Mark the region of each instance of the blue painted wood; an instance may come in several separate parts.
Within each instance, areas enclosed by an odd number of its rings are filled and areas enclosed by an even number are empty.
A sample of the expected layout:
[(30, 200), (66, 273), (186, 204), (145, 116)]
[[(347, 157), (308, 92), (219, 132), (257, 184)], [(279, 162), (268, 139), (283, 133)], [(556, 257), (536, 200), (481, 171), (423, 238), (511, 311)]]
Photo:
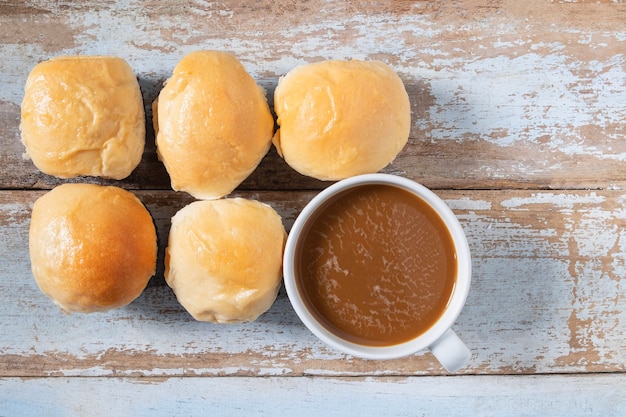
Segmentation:
[(259, 416), (442, 416), (455, 417), (478, 416), (545, 416), (558, 417), (621, 416), (626, 408), (626, 398), (623, 394), (626, 378), (625, 374), (592, 374), (586, 375), (484, 376), (436, 377), (340, 378), (229, 377), (201, 378), (194, 377), (172, 378), (18, 378), (0, 379), (0, 416), (47, 416), (54, 417), (86, 415), (92, 416), (177, 417), (218, 415), (222, 417)]

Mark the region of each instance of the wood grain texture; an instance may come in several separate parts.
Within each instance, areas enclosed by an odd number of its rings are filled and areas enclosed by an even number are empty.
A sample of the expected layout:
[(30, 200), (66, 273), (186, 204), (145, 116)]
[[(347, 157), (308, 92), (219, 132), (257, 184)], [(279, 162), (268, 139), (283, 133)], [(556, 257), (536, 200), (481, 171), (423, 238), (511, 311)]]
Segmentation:
[[(473, 282), (467, 304), (454, 329), (473, 351), (472, 361), (462, 374), (515, 374), (591, 372), (622, 372), (626, 370), (626, 298), (623, 278), (626, 274), (626, 194), (620, 191), (573, 191), (563, 192), (514, 190), (471, 192), (447, 190), (438, 192), (456, 213), (467, 234), (473, 258)], [(272, 308), (254, 323), (226, 326), (195, 322), (184, 310), (158, 275), (140, 298), (126, 308), (100, 315), (64, 315), (39, 291), (29, 272), (27, 233), (31, 205), (44, 191), (5, 191), (0, 193), (2, 251), (13, 255), (0, 267), (3, 327), (0, 337), (0, 374), (14, 376), (137, 376), (232, 375), (253, 376), (276, 375), (433, 375), (445, 373), (428, 351), (398, 360), (377, 362), (352, 358), (329, 349), (308, 332), (298, 320), (283, 290)], [(191, 200), (185, 194), (162, 191), (137, 192), (155, 218), (160, 242), (159, 274), (171, 216)], [(314, 196), (313, 192), (256, 192), (236, 194), (266, 202), (280, 213), (288, 230), (300, 209)]]
[(581, 376), (449, 377), (294, 378), (269, 377), (265, 378), (226, 377), (216, 378), (95, 378), (13, 379), (0, 380), (0, 403), (5, 404), (4, 415), (18, 415), (27, 410), (30, 415), (62, 416), (87, 414), (94, 417), (120, 415), (141, 417), (205, 415), (233, 416), (296, 415), (304, 417), (315, 416), (421, 416), (442, 415), (457, 417), (472, 415), (505, 417), (543, 415), (555, 417), (608, 416), (622, 416), (626, 401), (620, 389), (626, 382), (624, 375), (612, 374)]
[[(0, 76), (3, 88), (0, 94), (0, 164), (15, 167), (2, 176), (1, 188), (49, 188), (60, 181), (37, 172), (30, 162), (20, 159), (24, 149), (19, 142), (19, 107), (26, 75), (37, 62), (59, 54), (116, 54), (128, 60), (139, 78), (150, 120), (149, 106), (182, 55), (200, 48), (233, 51), (267, 92), (270, 100), (278, 78), (297, 65), (324, 59), (380, 59), (390, 64), (401, 76), (411, 97), (413, 121), (409, 144), (386, 171), (416, 179), (433, 188), (624, 188), (626, 181), (625, 107), (626, 97), (626, 6), (622, 3), (566, 3), (467, 0), (443, 5), (438, 2), (305, 2), (271, 1), (249, 2), (137, 1), (124, 2), (9, 2), (0, 8), (0, 52), (5, 58)], [(314, 189), (324, 185), (296, 174), (272, 151), (254, 174), (242, 185), (242, 189)], [(148, 144), (141, 166), (121, 184), (128, 188), (168, 188), (168, 177), (155, 155), (153, 133), (148, 119)]]
[[(626, 23), (626, 3), (613, 0), (516, 0), (404, 1), (173, 0), (83, 1), (7, 0), (0, 2), (0, 193), (0, 411), (0, 415), (186, 415), (213, 412), (219, 415), (379, 415), (621, 415), (626, 405), (621, 391), (626, 370)], [(323, 345), (298, 320), (283, 289), (271, 309), (253, 323), (228, 326), (196, 322), (181, 308), (163, 278), (163, 256), (172, 214), (193, 200), (188, 194), (171, 192), (168, 175), (156, 156), (150, 106), (178, 61), (187, 53), (200, 49), (232, 51), (267, 92), (269, 104), (279, 78), (297, 65), (328, 59), (381, 59), (393, 67), (404, 81), (411, 101), (412, 123), (408, 145), (384, 171), (410, 178), (434, 189), (450, 205), (466, 230), (473, 259), (473, 280), (468, 301), (454, 328), (473, 352), (470, 364), (455, 376), (448, 376), (429, 351), (392, 361), (365, 361), (341, 354)], [(106, 314), (64, 315), (38, 289), (31, 274), (28, 253), (28, 227), (32, 203), (47, 190), (65, 181), (40, 173), (23, 155), (19, 126), (24, 83), (32, 66), (55, 55), (106, 54), (124, 57), (135, 70), (142, 90), (147, 118), (146, 146), (142, 161), (130, 177), (120, 182), (81, 177), (70, 181), (113, 184), (135, 191), (154, 217), (159, 237), (158, 271), (143, 295), (129, 306)], [(296, 174), (272, 148), (254, 173), (233, 194), (267, 202), (279, 211), (288, 230), (305, 203), (329, 184)]]

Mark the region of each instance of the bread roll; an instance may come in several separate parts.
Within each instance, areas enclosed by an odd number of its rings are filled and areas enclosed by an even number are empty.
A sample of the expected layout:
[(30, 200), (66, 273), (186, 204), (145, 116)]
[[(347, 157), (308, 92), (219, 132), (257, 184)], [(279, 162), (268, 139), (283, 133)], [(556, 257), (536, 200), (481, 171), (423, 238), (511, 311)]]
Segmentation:
[(232, 54), (215, 51), (198, 51), (185, 56), (177, 65), (153, 106), (153, 116), (158, 155), (170, 175), (172, 189), (187, 192), (199, 199), (215, 199), (229, 194), (252, 173), (270, 148), (274, 122), (263, 90), (246, 71), (240, 62)]
[(197, 320), (218, 323), (237, 323), (255, 320), (273, 304), (280, 286), (282, 274), (282, 257), (286, 235), (280, 216), (269, 206), (257, 201), (238, 198), (227, 198), (218, 200), (196, 201), (183, 208), (173, 217), (165, 259), (165, 280), (173, 290), (182, 306)]
[(32, 272), (40, 289), (66, 312), (90, 312), (103, 311), (127, 305), (140, 295), (155, 272), (157, 252), (156, 232), (151, 216), (143, 204), (130, 192), (117, 187), (86, 184), (65, 184), (57, 187), (41, 197), (34, 203), (30, 226), (29, 243)]
[(280, 80), (274, 94), (274, 106), (279, 128), (274, 137), (274, 145), (279, 153), (291, 167), (302, 174), (322, 180), (340, 180), (354, 175), (377, 172), (394, 160), (407, 142), (410, 129), (410, 102), (402, 81), (390, 67), (379, 61), (366, 62), (354, 61), (326, 61), (297, 67)]
[(21, 111), (21, 137), (26, 149), (26, 157), (30, 157), (37, 168), (47, 174), (62, 178), (82, 176), (96, 176), (120, 180), (129, 176), (139, 163), (143, 153), (145, 141), (145, 117), (142, 97), (138, 82), (129, 65), (122, 58), (98, 56), (66, 56), (51, 59), (40, 63), (33, 68), (27, 79)]

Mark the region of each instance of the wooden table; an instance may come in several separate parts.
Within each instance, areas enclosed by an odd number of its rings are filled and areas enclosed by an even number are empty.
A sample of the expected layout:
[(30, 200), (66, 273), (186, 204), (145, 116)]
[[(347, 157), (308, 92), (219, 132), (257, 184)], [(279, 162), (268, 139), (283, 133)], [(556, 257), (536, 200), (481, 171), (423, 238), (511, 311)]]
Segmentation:
[[(622, 1), (529, 0), (393, 1), (219, 1), (177, 0), (81, 1), (0, 1), (0, 293), (0, 415), (130, 415), (134, 416), (241, 415), (486, 415), (606, 416), (625, 415), (626, 359), (626, 4)], [(393, 361), (368, 361), (346, 356), (324, 346), (297, 320), (283, 289), (272, 308), (254, 323), (227, 326), (196, 322), (184, 311), (163, 279), (162, 257), (171, 215), (193, 199), (171, 190), (165, 170), (156, 157), (153, 132), (148, 121), (147, 147), (141, 165), (123, 182), (82, 178), (77, 181), (111, 183), (136, 192), (155, 218), (160, 240), (159, 270), (142, 296), (128, 307), (105, 314), (63, 315), (36, 287), (29, 266), (28, 237), (30, 210), (35, 199), (63, 181), (41, 174), (24, 158), (19, 133), (20, 107), (26, 75), (37, 62), (61, 54), (110, 54), (124, 57), (138, 74), (147, 110), (179, 58), (199, 48), (232, 51), (271, 96), (279, 76), (300, 64), (327, 59), (380, 59), (391, 65), (405, 82), (412, 104), (412, 129), (408, 145), (384, 172), (411, 178), (435, 190), (456, 212), (469, 238), (474, 270), (470, 297), (454, 329), (474, 353), (467, 368), (448, 376), (428, 351)], [(270, 203), (283, 217), (288, 230), (301, 209), (326, 184), (295, 174), (272, 149), (252, 175), (234, 194)]]

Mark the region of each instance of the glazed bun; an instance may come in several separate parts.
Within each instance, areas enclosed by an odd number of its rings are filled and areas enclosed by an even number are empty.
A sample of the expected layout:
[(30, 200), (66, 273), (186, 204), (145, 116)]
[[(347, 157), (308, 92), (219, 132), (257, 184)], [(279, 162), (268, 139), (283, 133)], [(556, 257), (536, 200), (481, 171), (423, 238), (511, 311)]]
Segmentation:
[(156, 269), (157, 245), (155, 226), (148, 211), (133, 193), (116, 187), (87, 184), (65, 184), (57, 187), (40, 197), (34, 204), (30, 225), (29, 244), (32, 272), (40, 289), (66, 312), (89, 312), (104, 311), (127, 305), (142, 293)]
[(274, 127), (274, 121), (263, 90), (246, 71), (240, 62), (232, 54), (215, 51), (197, 51), (186, 56), (179, 62), (153, 106), (153, 119), (156, 136), (157, 151), (170, 176), (172, 189), (186, 192), (199, 199), (215, 199), (229, 194), (253, 172), (269, 149)]
[(279, 128), (274, 137), (274, 145), (279, 153), (291, 167), (302, 174), (322, 180), (337, 180), (360, 174), (378, 172), (392, 161), (408, 141), (411, 119), (409, 98), (402, 81), (388, 65), (377, 61), (366, 62), (353, 60), (349, 61), (325, 61), (301, 66), (292, 70), (280, 80), (274, 94), (274, 106)]
[(282, 258), (286, 235), (280, 216), (269, 206), (257, 201), (239, 198), (228, 198), (216, 200), (196, 201), (183, 208), (173, 217), (165, 259), (165, 280), (173, 290), (179, 302), (196, 320), (218, 323), (236, 323), (253, 321), (270, 308), (276, 298), (282, 278)]
[(62, 178), (70, 178), (80, 176), (96, 176), (120, 180), (129, 176), (139, 163), (143, 153), (145, 141), (145, 120), (143, 102), (138, 82), (130, 66), (122, 58), (98, 56), (66, 56), (51, 59), (37, 64), (28, 75), (21, 111), (21, 138), (26, 150), (25, 157), (30, 157), (37, 168), (47, 174)]

